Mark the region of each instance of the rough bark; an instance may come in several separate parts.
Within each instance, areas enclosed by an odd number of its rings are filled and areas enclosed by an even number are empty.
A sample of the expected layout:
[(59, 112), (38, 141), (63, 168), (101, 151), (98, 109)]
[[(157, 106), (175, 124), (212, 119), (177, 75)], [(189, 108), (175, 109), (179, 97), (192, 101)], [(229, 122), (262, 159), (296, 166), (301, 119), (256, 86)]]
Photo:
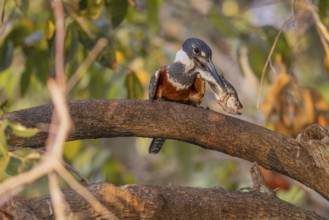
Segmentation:
[[(70, 101), (69, 106), (74, 125), (74, 129), (68, 140), (93, 138), (127, 136), (152, 137), (161, 137), (189, 142), (207, 149), (219, 151), (237, 157), (254, 162), (255, 161), (267, 169), (271, 169), (295, 179), (318, 192), (329, 200), (329, 188), (327, 184), (329, 177), (329, 167), (328, 160), (329, 156), (328, 131), (319, 127), (313, 126), (303, 132), (297, 140), (290, 138), (257, 125), (235, 118), (208, 110), (169, 102), (121, 100), (85, 100), (81, 101)], [(45, 141), (53, 107), (50, 104), (32, 108), (4, 114), (1, 119), (7, 119), (21, 123), (29, 127), (39, 127), (44, 131), (29, 139), (16, 137), (10, 134), (9, 144), (16, 147), (33, 147), (42, 146)]]
[[(117, 187), (113, 185), (104, 183), (99, 183), (89, 187), (89, 189), (96, 197), (99, 201), (107, 207), (110, 212), (120, 219), (189, 219), (261, 219), (325, 219), (313, 212), (302, 209), (281, 200), (272, 195), (261, 193), (255, 191), (243, 192), (229, 192), (219, 188), (214, 188), (208, 189), (184, 187), (172, 186), (163, 187), (157, 186), (148, 186), (128, 185), (121, 187)], [(50, 198), (46, 196), (28, 199), (15, 198), (4, 205), (0, 210), (0, 215), (1, 219), (9, 218), (18, 219), (54, 219), (51, 205)], [(79, 219), (102, 219), (100, 215), (97, 213), (75, 192), (68, 189), (65, 193), (65, 197), (75, 218)]]

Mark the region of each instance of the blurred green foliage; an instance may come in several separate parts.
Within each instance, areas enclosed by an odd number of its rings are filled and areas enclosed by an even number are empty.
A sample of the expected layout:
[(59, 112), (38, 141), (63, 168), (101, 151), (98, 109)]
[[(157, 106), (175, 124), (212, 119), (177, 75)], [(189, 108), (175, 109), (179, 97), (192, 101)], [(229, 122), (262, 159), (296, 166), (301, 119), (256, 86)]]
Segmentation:
[[(258, 80), (261, 76), (265, 61), (282, 25), (291, 14), (291, 4), (280, 1), (209, 0), (200, 2), (192, 0), (186, 1), (172, 0), (168, 1), (156, 0), (64, 0), (66, 32), (65, 45), (65, 71), (69, 80), (79, 66), (86, 58), (99, 39), (106, 38), (109, 43), (89, 69), (83, 74), (78, 83), (68, 94), (68, 99), (85, 99), (89, 98), (108, 99), (128, 98), (135, 99), (147, 98), (147, 90), (150, 74), (157, 68), (169, 63), (185, 38), (192, 36), (200, 37), (210, 43), (217, 55), (214, 53), (215, 64), (226, 65), (225, 73), (231, 74), (231, 66), (237, 66), (244, 76), (236, 74), (235, 77), (248, 81), (241, 65), (239, 51), (244, 47), (248, 48), (248, 57), (253, 76)], [(130, 139), (126, 142), (112, 140), (89, 140), (69, 142), (64, 145), (64, 159), (93, 181), (103, 180), (117, 184), (140, 183), (156, 183), (160, 184), (177, 183), (185, 185), (210, 186), (218, 185), (234, 190), (249, 183), (246, 177), (249, 167), (237, 160), (231, 160), (218, 153), (209, 152), (182, 142), (168, 141), (160, 155), (147, 155), (148, 140), (140, 139)], [(51, 102), (46, 86), (47, 79), (54, 76), (55, 21), (50, 1), (40, 0), (26, 1), (0, 0), (0, 59), (0, 113), (17, 110)], [(295, 10), (295, 18), (283, 30), (271, 58), (272, 63), (279, 54), (287, 67), (295, 72), (303, 84), (316, 86), (329, 99), (329, 90), (325, 68), (323, 62), (325, 55), (314, 24), (306, 21), (311, 19), (301, 6)], [(0, 181), (29, 169), (40, 161), (40, 153), (27, 150), (8, 151), (4, 131), (7, 127), (20, 136), (30, 136), (38, 131), (25, 128), (7, 121), (0, 121)], [(47, 191), (47, 185), (44, 178), (29, 187), (23, 194), (27, 196), (38, 195)], [(324, 24), (329, 25), (328, 13), (329, 5), (327, 0), (314, 1), (319, 8), (319, 15)], [(225, 55), (224, 61), (218, 60), (218, 54)], [(243, 99), (256, 102), (256, 93), (253, 99)], [(246, 115), (251, 121), (255, 115)], [(253, 89), (246, 87), (246, 92)], [(272, 70), (269, 66), (266, 73)], [(295, 4), (302, 4), (299, 0)]]

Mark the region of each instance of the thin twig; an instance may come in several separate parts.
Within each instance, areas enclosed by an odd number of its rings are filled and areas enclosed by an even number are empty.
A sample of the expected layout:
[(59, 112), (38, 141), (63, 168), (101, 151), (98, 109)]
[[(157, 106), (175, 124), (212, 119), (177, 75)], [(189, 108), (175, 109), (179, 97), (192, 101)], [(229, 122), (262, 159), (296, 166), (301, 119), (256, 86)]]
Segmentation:
[(322, 22), (317, 12), (316, 8), (317, 7), (313, 5), (312, 1), (307, 1), (309, 5), (308, 9), (312, 14), (314, 21), (318, 29), (318, 30), (323, 36), (326, 40), (328, 43), (329, 41), (329, 33), (326, 27)]
[(47, 84), (50, 92), (51, 97), (55, 106), (56, 106), (56, 112), (58, 112), (59, 117), (58, 117), (60, 128), (58, 126), (56, 137), (53, 143), (52, 142), (53, 148), (52, 146), (53, 155), (57, 158), (61, 158), (62, 156), (62, 152), (63, 144), (66, 140), (72, 124), (67, 105), (65, 102), (64, 94), (62, 90), (60, 90), (60, 87), (51, 79), (49, 79)]
[(296, 0), (292, 0), (291, 5), (291, 9), (292, 23), (293, 28), (295, 25), (295, 11), (294, 11)]
[(262, 92), (263, 86), (264, 81), (265, 73), (269, 64), (271, 60), (272, 55), (275, 49), (277, 43), (282, 32), (284, 27), (290, 22), (293, 17), (292, 14), (284, 23), (281, 27), (277, 35), (276, 36), (270, 51), (265, 64), (262, 70), (262, 74), (259, 88), (257, 100), (257, 108), (259, 112), (260, 110), (260, 97)]
[(0, 24), (2, 25), (4, 23), (5, 9), (6, 4), (7, 0), (3, 0), (2, 5), (2, 7), (0, 8), (2, 8), (0, 16)]
[[(67, 169), (73, 173), (79, 180), (82, 184), (89, 185), (91, 184), (89, 180), (75, 168), (71, 165), (68, 163), (64, 161), (62, 161), (66, 169)], [(19, 155), (13, 152), (9, 151), (8, 154), (11, 156), (15, 157), (15, 158), (20, 160), (24, 162), (28, 161), (32, 161), (36, 159), (35, 157), (31, 158), (22, 157)], [(40, 158), (40, 155), (45, 153), (44, 149), (42, 148), (37, 149), (31, 148), (26, 148), (24, 149), (29, 149), (30, 151), (38, 153), (39, 157), (37, 158)], [(17, 148), (20, 149), (22, 148)]]
[(67, 84), (67, 93), (69, 93), (81, 78), (82, 76), (90, 66), (92, 63), (103, 49), (105, 48), (108, 43), (108, 41), (106, 38), (102, 38), (98, 40), (96, 44), (90, 52), (87, 57), (83, 62), (78, 68), (73, 75), (69, 80)]
[(308, 9), (311, 13), (317, 29), (320, 39), (325, 51), (327, 57), (329, 57), (329, 34), (328, 30), (324, 24), (322, 22), (317, 12), (315, 7), (311, 1), (307, 1), (309, 5)]
[[(52, 134), (52, 133), (49, 134), (49, 138), (47, 142), (47, 150), (46, 154), (55, 161), (54, 163), (60, 164), (62, 161), (62, 157), (63, 145), (66, 140), (71, 127), (71, 121), (67, 106), (65, 102), (64, 90), (62, 89), (65, 87), (60, 87), (59, 83), (54, 81), (53, 79), (49, 79), (47, 85), (53, 102), (56, 107), (53, 113), (52, 121), (51, 126), (51, 130), (56, 133)], [(48, 174), (49, 180), (49, 185), (52, 203), (56, 219), (65, 219), (65, 200), (60, 188), (57, 177), (56, 173), (52, 172)], [(55, 125), (58, 124), (58, 127)]]
[(52, 162), (53, 161), (49, 160), (47, 161), (43, 161), (31, 170), (27, 172), (23, 173), (20, 174), (14, 177), (8, 179), (1, 183), (0, 188), (0, 206), (2, 205), (11, 198), (22, 190), (24, 186), (31, 183), (37, 179), (45, 175), (51, 171), (53, 166), (52, 167)]
[(251, 180), (252, 178), (253, 186), (254, 190), (259, 191), (257, 192), (265, 193), (269, 195), (274, 195), (275, 193), (270, 188), (269, 189), (265, 183), (263, 175), (261, 173), (259, 166), (257, 162), (254, 162), (250, 170)]
[[(65, 101), (63, 92), (53, 79), (48, 79), (48, 87), (55, 107), (55, 111), (60, 112), (58, 119), (60, 123), (58, 129), (58, 133), (54, 135), (57, 137), (52, 141), (52, 134), (50, 134), (47, 143), (53, 145), (52, 147), (48, 147), (47, 149), (54, 149), (46, 152), (48, 156), (44, 157), (40, 164), (31, 170), (25, 173), (20, 174), (5, 181), (0, 185), (0, 205), (9, 200), (13, 196), (22, 190), (24, 186), (49, 173), (53, 171), (56, 166), (61, 163), (61, 157), (57, 155), (62, 155), (62, 146), (67, 138), (70, 127), (70, 119), (69, 115)], [(55, 206), (57, 204), (52, 204)]]
[(64, 13), (63, 6), (61, 0), (53, 0), (53, 9), (56, 22), (56, 31), (55, 40), (56, 44), (55, 53), (55, 58), (56, 76), (56, 80), (59, 84), (60, 85), (62, 90), (64, 91), (65, 82), (66, 80), (64, 70), (64, 48), (65, 30), (64, 17)]
[(73, 178), (71, 174), (61, 165), (63, 164), (58, 164), (55, 168), (59, 175), (65, 180), (67, 184), (84, 198), (90, 205), (93, 209), (99, 213), (104, 217), (108, 217), (111, 219), (119, 219), (112, 213), (96, 199), (92, 193), (90, 192)]
[(84, 176), (76, 169), (72, 166), (66, 162), (64, 162), (64, 167), (69, 170), (80, 179), (78, 180), (83, 184), (87, 185), (88, 187), (91, 184), (89, 180)]
[(48, 174), (49, 184), (50, 196), (52, 203), (57, 205), (53, 205), (53, 208), (56, 220), (57, 219), (66, 219), (66, 217), (65, 210), (69, 207), (66, 203), (64, 199), (64, 196), (60, 188), (57, 174), (55, 172), (51, 172)]

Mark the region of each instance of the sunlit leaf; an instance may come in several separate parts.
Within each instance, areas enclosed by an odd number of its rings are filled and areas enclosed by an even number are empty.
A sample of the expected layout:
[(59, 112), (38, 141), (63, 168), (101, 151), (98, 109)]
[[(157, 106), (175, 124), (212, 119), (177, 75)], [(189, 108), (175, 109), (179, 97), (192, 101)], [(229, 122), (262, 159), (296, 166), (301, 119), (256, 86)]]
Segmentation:
[(118, 50), (115, 51), (115, 56), (116, 62), (118, 65), (122, 64), (125, 60), (124, 54), (120, 51)]
[(46, 31), (46, 35), (47, 39), (49, 39), (53, 38), (55, 31), (56, 30), (54, 21), (53, 14), (50, 14), (49, 18), (47, 20), (46, 29), (45, 33)]
[(9, 122), (9, 126), (12, 130), (12, 131), (16, 136), (23, 137), (31, 137), (36, 135), (39, 131), (39, 129), (37, 128), (28, 128), (18, 123), (15, 123)]
[(136, 70), (136, 75), (142, 84), (148, 86), (150, 80), (150, 76), (149, 73), (144, 70), (140, 69), (141, 70)]
[(66, 142), (64, 145), (64, 153), (63, 151), (65, 159), (70, 160), (72, 160), (77, 154), (78, 156), (79, 151), (80, 151), (82, 146), (81, 145), (81, 141), (77, 140), (79, 141), (74, 141)]

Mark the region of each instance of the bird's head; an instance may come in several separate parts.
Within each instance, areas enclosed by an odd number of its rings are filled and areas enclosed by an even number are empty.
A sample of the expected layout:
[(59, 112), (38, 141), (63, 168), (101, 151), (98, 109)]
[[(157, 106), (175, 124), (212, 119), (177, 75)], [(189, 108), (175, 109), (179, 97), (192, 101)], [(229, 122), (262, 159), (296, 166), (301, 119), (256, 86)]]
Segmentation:
[(175, 61), (182, 63), (186, 69), (195, 70), (192, 72), (198, 72), (202, 78), (206, 81), (211, 84), (217, 84), (222, 90), (226, 90), (223, 81), (221, 77), (218, 73), (212, 61), (212, 51), (208, 45), (203, 41), (199, 39), (195, 38), (189, 38), (184, 42), (181, 50), (177, 53)]

